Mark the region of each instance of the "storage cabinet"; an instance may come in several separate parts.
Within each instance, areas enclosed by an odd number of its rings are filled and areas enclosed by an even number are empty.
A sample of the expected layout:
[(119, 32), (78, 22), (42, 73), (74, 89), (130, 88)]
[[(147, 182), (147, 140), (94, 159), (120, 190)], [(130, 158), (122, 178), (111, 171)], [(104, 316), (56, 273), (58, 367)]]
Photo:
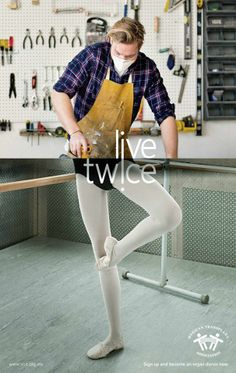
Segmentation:
[(209, 120), (232, 119), (236, 119), (236, 0), (208, 0), (205, 2), (204, 17), (204, 93), (204, 119)]

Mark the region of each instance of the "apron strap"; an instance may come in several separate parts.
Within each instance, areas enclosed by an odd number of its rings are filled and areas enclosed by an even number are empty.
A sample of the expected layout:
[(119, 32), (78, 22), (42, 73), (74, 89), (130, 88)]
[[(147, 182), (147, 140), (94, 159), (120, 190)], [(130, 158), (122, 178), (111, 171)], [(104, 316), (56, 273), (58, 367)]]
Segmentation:
[[(106, 77), (105, 79), (110, 80), (110, 67), (108, 67)], [(129, 75), (128, 83), (132, 83), (132, 74)]]

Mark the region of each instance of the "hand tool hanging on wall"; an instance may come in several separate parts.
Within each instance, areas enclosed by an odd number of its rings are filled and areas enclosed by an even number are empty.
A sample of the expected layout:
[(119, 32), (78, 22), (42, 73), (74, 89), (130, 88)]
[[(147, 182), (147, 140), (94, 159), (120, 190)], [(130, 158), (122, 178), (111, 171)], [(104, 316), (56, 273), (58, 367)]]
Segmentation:
[(172, 11), (182, 4), (184, 4), (184, 59), (192, 59), (192, 23), (191, 4), (191, 0), (167, 0), (164, 10), (166, 12), (170, 12)]
[(27, 138), (27, 142), (29, 142), (29, 138), (31, 135), (31, 147), (33, 144), (33, 137), (34, 127), (34, 123), (29, 121), (28, 119), (25, 124), (26, 124), (26, 131), (28, 134)]
[(9, 97), (10, 99), (13, 93), (15, 98), (17, 97), (15, 83), (15, 75), (16, 74), (12, 73), (10, 75), (10, 86), (9, 93)]
[(169, 53), (167, 61), (167, 66), (169, 70), (172, 70), (174, 68), (175, 64), (175, 54), (172, 48), (170, 48), (169, 51)]
[(93, 43), (105, 41), (105, 37), (107, 32), (108, 26), (107, 21), (102, 18), (96, 17), (92, 17), (87, 20), (86, 33), (86, 46), (93, 44)]
[(155, 16), (154, 19), (154, 31), (155, 33), (159, 33), (160, 29), (160, 18), (157, 16)]
[(181, 77), (185, 77), (186, 76), (186, 72), (182, 65), (181, 64), (178, 70), (176, 69), (173, 73), (173, 75)]
[(39, 5), (40, 4), (40, 0), (32, 0), (32, 5)]
[(0, 123), (0, 127), (1, 131), (6, 131), (8, 127), (9, 132), (10, 130), (11, 132), (11, 121), (9, 120), (1, 120)]
[(23, 41), (23, 49), (25, 49), (27, 40), (29, 40), (31, 50), (33, 47), (33, 43), (32, 39), (30, 35), (30, 29), (26, 29), (26, 35)]
[(131, 9), (135, 10), (134, 11), (134, 19), (138, 21), (139, 21), (139, 16), (140, 4), (140, 0), (131, 0)]
[(4, 39), (4, 46), (6, 57), (6, 61), (9, 65), (9, 41), (8, 39)]
[(171, 71), (175, 65), (175, 53), (172, 47), (168, 48), (165, 48), (159, 49), (159, 53), (162, 53), (169, 52), (169, 54), (167, 60), (167, 66)]
[(177, 71), (176, 69), (173, 74), (176, 76), (182, 77), (183, 78), (179, 95), (178, 99), (178, 103), (181, 103), (187, 79), (189, 69), (190, 65), (186, 65), (184, 69), (181, 64), (180, 67)]
[(4, 39), (0, 39), (0, 43), (1, 55), (1, 63), (3, 67), (4, 65)]
[(32, 85), (33, 95), (31, 99), (31, 106), (33, 110), (37, 110), (39, 106), (39, 99), (37, 95), (37, 75), (36, 71), (33, 72), (32, 81)]
[(11, 0), (9, 4), (8, 2), (8, 6), (7, 4), (8, 8), (9, 8), (13, 10), (16, 10), (20, 8), (21, 4), (20, 5), (20, 0)]
[(46, 133), (46, 127), (39, 121), (37, 124), (37, 128), (38, 132), (42, 133)]
[(78, 39), (80, 47), (81, 45), (82, 47), (82, 42), (80, 37), (79, 34), (79, 30), (78, 27), (75, 31), (75, 35), (73, 39), (72, 40), (72, 46), (73, 48), (75, 44), (75, 40)]
[(60, 77), (60, 66), (55, 67), (57, 68), (57, 79), (61, 78)]
[(65, 38), (67, 45), (69, 42), (69, 38), (68, 38), (66, 29), (64, 26), (63, 31), (63, 33), (60, 38), (60, 43), (62, 44), (64, 38)]
[(128, 0), (124, 0), (124, 17), (127, 17), (128, 15)]
[(50, 79), (49, 80), (50, 76), (49, 77), (50, 72), (48, 72), (48, 69), (51, 69), (51, 82), (54, 82), (55, 80), (54, 73), (54, 69), (58, 70), (57, 71), (57, 75), (58, 79), (60, 78), (61, 74), (61, 69), (63, 73), (63, 71), (64, 71), (66, 67), (64, 66), (44, 66), (45, 70), (45, 75), (44, 79), (46, 84)]
[(29, 106), (28, 91), (28, 81), (26, 80), (24, 80), (24, 91), (23, 102), (22, 106), (25, 108)]
[(114, 7), (113, 5), (113, 10), (106, 12), (107, 11), (88, 10), (82, 7), (75, 7), (69, 8), (71, 7), (59, 8), (59, 7), (55, 5), (55, 1), (53, 1), (52, 4), (52, 12), (57, 13), (55, 14), (64, 13), (72, 13), (70, 14), (77, 13), (84, 13), (86, 17), (91, 16), (111, 17), (115, 17), (118, 16), (119, 12), (118, 11), (118, 3), (116, 2), (114, 3), (113, 1)]
[(184, 58), (187, 59), (192, 59), (192, 21), (191, 16), (192, 18), (191, 11), (191, 0), (186, 0), (184, 4), (184, 36), (185, 34), (184, 41)]
[(68, 8), (60, 8), (56, 6), (55, 1), (56, 0), (53, 0), (52, 3), (52, 12), (57, 13), (83, 13), (85, 12), (85, 8), (81, 7), (72, 8), (66, 7)]
[[(5, 61), (8, 64), (12, 63), (13, 43), (13, 37), (8, 38), (10, 39), (0, 39), (0, 43), (1, 57), (1, 62), (2, 66), (5, 65)], [(6, 56), (6, 60), (5, 58)]]
[(51, 66), (51, 78), (52, 84), (55, 80), (54, 75), (54, 67), (56, 66)]
[(38, 45), (39, 41), (40, 38), (41, 40), (41, 45), (44, 45), (44, 38), (42, 34), (42, 31), (40, 30), (39, 29), (38, 34), (36, 38), (36, 45)]
[(113, 12), (111, 11), (112, 12), (96, 11), (92, 11), (86, 10), (84, 12), (86, 17), (87, 16), (91, 16), (108, 17), (115, 17), (119, 14), (117, 10)]
[(52, 109), (51, 99), (50, 90), (48, 86), (44, 86), (43, 89), (44, 93), (43, 104), (43, 109), (44, 111), (48, 110), (51, 111)]
[(13, 56), (14, 44), (14, 40), (13, 36), (10, 36), (9, 41), (9, 58), (10, 64), (12, 64)]
[(45, 70), (45, 80), (44, 78), (46, 84), (48, 81), (48, 70), (49, 66), (44, 66)]
[(49, 47), (50, 49), (53, 42), (53, 48), (57, 47), (56, 46), (56, 42), (55, 31), (53, 27), (51, 27), (49, 39), (48, 40)]
[(167, 12), (169, 10), (170, 6), (170, 0), (166, 0), (164, 7), (164, 12)]
[(165, 4), (164, 11), (166, 12), (170, 12), (177, 8), (177, 7), (182, 4), (187, 0), (167, 0)]
[(202, 120), (203, 122), (202, 113), (202, 56), (202, 32), (203, 12), (203, 8), (204, 4), (203, 0), (197, 0), (197, 126), (196, 135), (201, 137), (202, 133)]

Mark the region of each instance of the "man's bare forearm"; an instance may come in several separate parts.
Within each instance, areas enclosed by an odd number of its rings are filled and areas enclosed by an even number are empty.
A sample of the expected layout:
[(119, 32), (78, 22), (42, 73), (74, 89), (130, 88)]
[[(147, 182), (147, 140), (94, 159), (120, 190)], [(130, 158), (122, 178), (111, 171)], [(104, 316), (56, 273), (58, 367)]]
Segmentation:
[(66, 131), (70, 134), (79, 129), (78, 128), (77, 122), (74, 116), (72, 103), (68, 95), (62, 92), (58, 92), (54, 90), (51, 92), (52, 103), (55, 111), (57, 115), (59, 120)]
[(166, 158), (178, 158), (178, 133), (176, 123), (174, 117), (169, 116), (162, 122), (160, 126), (161, 128), (161, 133), (165, 150), (166, 156)]

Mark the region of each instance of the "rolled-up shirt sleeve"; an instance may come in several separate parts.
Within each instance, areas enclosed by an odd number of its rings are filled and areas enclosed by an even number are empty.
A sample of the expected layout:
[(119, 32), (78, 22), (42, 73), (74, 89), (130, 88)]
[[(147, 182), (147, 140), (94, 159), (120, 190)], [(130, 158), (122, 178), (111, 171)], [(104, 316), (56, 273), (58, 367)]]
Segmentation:
[(92, 52), (88, 49), (84, 49), (73, 58), (68, 64), (65, 70), (61, 76), (52, 88), (58, 92), (62, 92), (67, 94), (71, 99), (76, 94), (79, 88), (84, 86), (89, 78), (89, 76), (91, 69), (91, 61), (93, 57)]
[(159, 125), (169, 116), (176, 118), (175, 113), (175, 105), (171, 102), (165, 87), (163, 83), (163, 80), (157, 67), (153, 61), (153, 67), (150, 74), (149, 81), (146, 88), (144, 95), (151, 109), (154, 114), (155, 118)]

